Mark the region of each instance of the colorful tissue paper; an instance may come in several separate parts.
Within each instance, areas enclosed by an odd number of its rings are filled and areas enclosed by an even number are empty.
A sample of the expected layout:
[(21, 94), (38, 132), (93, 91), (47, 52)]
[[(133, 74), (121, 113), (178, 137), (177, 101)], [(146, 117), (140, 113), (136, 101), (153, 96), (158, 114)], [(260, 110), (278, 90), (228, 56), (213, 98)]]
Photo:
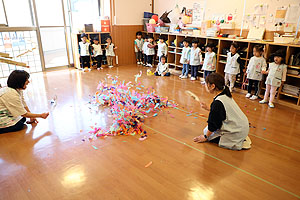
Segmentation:
[[(142, 125), (147, 115), (154, 117), (158, 115), (158, 112), (164, 108), (170, 107), (174, 107), (178, 106), (174, 103), (169, 102), (167, 97), (164, 98), (157, 95), (153, 87), (148, 88), (144, 87), (140, 88), (141, 82), (135, 84), (131, 82), (119, 81), (118, 78), (108, 75), (105, 80), (100, 82), (97, 88), (97, 92), (95, 93), (90, 101), (92, 105), (99, 107), (109, 107), (113, 121), (112, 125), (107, 129), (93, 126), (91, 131), (89, 133), (97, 137), (125, 135), (139, 135), (143, 138), (147, 138), (147, 133), (142, 129)], [(142, 75), (141, 71), (139, 75), (135, 75), (135, 82)]]

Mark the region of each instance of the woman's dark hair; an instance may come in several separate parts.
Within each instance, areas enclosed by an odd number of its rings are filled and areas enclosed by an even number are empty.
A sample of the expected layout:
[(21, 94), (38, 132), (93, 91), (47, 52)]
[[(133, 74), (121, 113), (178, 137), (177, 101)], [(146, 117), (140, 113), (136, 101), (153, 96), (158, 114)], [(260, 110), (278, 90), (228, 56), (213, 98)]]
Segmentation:
[(192, 44), (195, 43), (198, 45), (199, 42), (198, 39), (194, 38), (192, 41)]
[(26, 81), (28, 80), (30, 76), (29, 73), (23, 70), (14, 70), (9, 76), (7, 82), (7, 86), (14, 89), (23, 89)]
[(142, 32), (141, 31), (137, 31), (139, 32), (136, 32), (136, 36), (140, 35), (141, 36), (142, 36)]
[(232, 46), (237, 49), (239, 48), (239, 46), (236, 42), (232, 42), (234, 43), (231, 43), (231, 47)]
[(211, 85), (212, 84), (214, 84), (217, 89), (221, 91), (223, 90), (223, 93), (227, 96), (231, 98), (232, 96), (232, 95), (228, 87), (226, 85), (225, 87), (225, 82), (224, 78), (221, 74), (217, 73), (211, 73), (211, 74), (207, 76), (205, 81)]
[(263, 49), (264, 47), (260, 45), (254, 45), (256, 46), (252, 47), (256, 49), (256, 51), (260, 52), (260, 53), (264, 51)]

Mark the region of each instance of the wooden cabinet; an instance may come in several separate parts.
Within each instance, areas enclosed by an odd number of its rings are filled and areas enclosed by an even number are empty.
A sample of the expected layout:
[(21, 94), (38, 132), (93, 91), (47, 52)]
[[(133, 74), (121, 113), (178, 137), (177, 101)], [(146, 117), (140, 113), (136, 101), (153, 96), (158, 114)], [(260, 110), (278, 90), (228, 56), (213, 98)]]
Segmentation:
[[(200, 46), (199, 46), (203, 51), (203, 47), (208, 43), (214, 43), (216, 47), (215, 51), (217, 55), (217, 72), (223, 74), (226, 63), (227, 56), (223, 49), (229, 49), (231, 43), (234, 42), (238, 43), (240, 50), (243, 50), (244, 54), (241, 54), (241, 58), (247, 68), (249, 60), (253, 55), (253, 49), (254, 45), (263, 45), (265, 49), (264, 56), (268, 64), (270, 61), (271, 54), (280, 49), (287, 53), (285, 59), (289, 69), (297, 70), (300, 74), (300, 66), (295, 66), (290, 63), (292, 55), (295, 55), (300, 52), (300, 45), (282, 44), (271, 42), (258, 41), (254, 41), (243, 39), (214, 38), (210, 37), (198, 36), (185, 35), (181, 34), (165, 33), (153, 33), (143, 32), (144, 35), (150, 35), (157, 39), (160, 35), (164, 35), (167, 39), (168, 47), (168, 60), (169, 66), (175, 68), (175, 70), (182, 70), (182, 64), (180, 64), (180, 60), (182, 48), (180, 45), (183, 40), (187, 37), (190, 41), (194, 38), (198, 38)], [(292, 105), (300, 105), (300, 100), (299, 96), (283, 92), (282, 88), (278, 89), (277, 99), (282, 102)], [(300, 87), (300, 76), (296, 74), (291, 74), (287, 73), (286, 84), (294, 86)], [(247, 83), (245, 83), (245, 76), (242, 75), (237, 77), (237, 87), (241, 86), (243, 89), (247, 89)], [(266, 76), (264, 75), (263, 81), (261, 81), (260, 92), (262, 96), (265, 89), (265, 84), (264, 84)], [(198, 73), (203, 74), (202, 69)], [(205, 52), (203, 52), (203, 57), (204, 59)], [(171, 44), (174, 42), (175, 46)], [(243, 84), (246, 87), (242, 87)]]

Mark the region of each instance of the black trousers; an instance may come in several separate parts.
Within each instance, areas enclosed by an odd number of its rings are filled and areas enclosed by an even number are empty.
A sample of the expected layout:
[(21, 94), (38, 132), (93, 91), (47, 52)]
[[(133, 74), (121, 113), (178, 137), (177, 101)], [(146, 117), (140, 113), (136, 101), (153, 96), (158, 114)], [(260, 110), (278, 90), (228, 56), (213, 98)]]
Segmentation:
[(153, 60), (154, 55), (147, 55), (148, 63), (149, 64), (151, 64), (152, 66)]
[(148, 60), (147, 61), (148, 57), (145, 53), (144, 55), (144, 64), (147, 64)]
[(82, 68), (86, 67), (90, 68), (90, 56), (80, 56), (81, 66)]
[(101, 68), (102, 64), (102, 55), (99, 55), (93, 58), (97, 61), (97, 68)]
[(257, 95), (259, 87), (259, 81), (257, 80), (248, 79), (248, 93), (252, 93), (251, 92), (254, 85), (255, 92), (254, 96), (255, 94), (257, 97), (258, 93)]
[(23, 129), (24, 128), (24, 124), (26, 120), (26, 118), (24, 117), (14, 125), (9, 127), (4, 128), (0, 128), (0, 134), (10, 132), (15, 132)]
[[(170, 72), (168, 72), (163, 76), (170, 76), (171, 75)], [(157, 73), (159, 72), (155, 72), (155, 76), (162, 76)]]

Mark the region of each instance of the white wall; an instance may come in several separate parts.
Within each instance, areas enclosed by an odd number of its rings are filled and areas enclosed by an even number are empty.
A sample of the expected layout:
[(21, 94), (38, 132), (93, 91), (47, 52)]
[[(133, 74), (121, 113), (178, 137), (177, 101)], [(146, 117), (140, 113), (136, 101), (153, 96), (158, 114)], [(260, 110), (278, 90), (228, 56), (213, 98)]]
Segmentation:
[(143, 23), (142, 19), (143, 17), (144, 12), (151, 12), (152, 8), (152, 0), (115, 0), (116, 24), (117, 25), (142, 25)]
[[(206, 0), (206, 4), (205, 19), (211, 19), (213, 14), (230, 14), (228, 13), (235, 14), (236, 12), (236, 28), (240, 28), (242, 19), (244, 4), (244, 0)], [(300, 0), (247, 0), (246, 7), (246, 14), (254, 13), (254, 5), (259, 4), (267, 3), (269, 7), (268, 8), (268, 14), (275, 14), (277, 7), (282, 6), (286, 6), (290, 4), (299, 4)], [(200, 1), (194, 0), (155, 0), (154, 7), (154, 12), (159, 14), (159, 17), (165, 10), (171, 10), (175, 8), (176, 3), (177, 1), (181, 10), (183, 6), (188, 8), (186, 9), (192, 9), (194, 3)], [(175, 24), (177, 17), (173, 11), (170, 15), (171, 22), (173, 19)], [(267, 24), (267, 30), (274, 24), (269, 23), (271, 24)]]

